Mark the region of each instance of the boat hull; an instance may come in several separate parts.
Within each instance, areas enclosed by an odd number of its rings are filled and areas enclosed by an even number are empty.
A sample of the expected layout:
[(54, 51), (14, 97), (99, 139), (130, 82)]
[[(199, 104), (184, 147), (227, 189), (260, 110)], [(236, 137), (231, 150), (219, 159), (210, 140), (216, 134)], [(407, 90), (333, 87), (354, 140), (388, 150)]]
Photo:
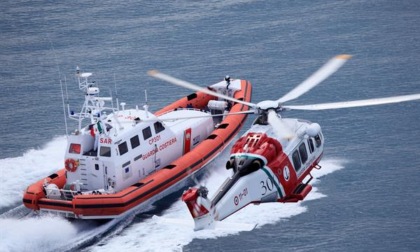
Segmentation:
[[(37, 211), (58, 213), (71, 218), (94, 219), (106, 219), (115, 218), (130, 212), (141, 212), (148, 209), (152, 203), (186, 186), (187, 179), (202, 169), (227, 147), (240, 130), (246, 119), (246, 114), (239, 115), (228, 115), (211, 134), (208, 138), (203, 141), (192, 150), (165, 167), (140, 180), (127, 188), (114, 194), (76, 195), (72, 200), (56, 199), (47, 198), (44, 186), (45, 182), (56, 184), (58, 188), (63, 188), (66, 182), (66, 170), (62, 169), (51, 175), (36, 182), (28, 187), (23, 196), (23, 203), (26, 207)], [(155, 113), (158, 116), (175, 109), (191, 107), (203, 110), (209, 101), (216, 98), (212, 96), (201, 92), (196, 92), (173, 103)], [(252, 87), (248, 81), (241, 80), (241, 89), (235, 93), (234, 98), (250, 102)], [(228, 112), (238, 112), (248, 110), (248, 106), (241, 104), (234, 104)]]

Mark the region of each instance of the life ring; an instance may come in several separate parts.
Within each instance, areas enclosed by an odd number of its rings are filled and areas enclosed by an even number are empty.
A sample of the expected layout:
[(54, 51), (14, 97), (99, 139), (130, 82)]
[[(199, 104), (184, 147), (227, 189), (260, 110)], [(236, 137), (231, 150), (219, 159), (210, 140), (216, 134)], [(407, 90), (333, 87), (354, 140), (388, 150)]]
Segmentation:
[(70, 172), (74, 172), (76, 171), (79, 164), (78, 161), (69, 158), (65, 160), (65, 166), (66, 170)]

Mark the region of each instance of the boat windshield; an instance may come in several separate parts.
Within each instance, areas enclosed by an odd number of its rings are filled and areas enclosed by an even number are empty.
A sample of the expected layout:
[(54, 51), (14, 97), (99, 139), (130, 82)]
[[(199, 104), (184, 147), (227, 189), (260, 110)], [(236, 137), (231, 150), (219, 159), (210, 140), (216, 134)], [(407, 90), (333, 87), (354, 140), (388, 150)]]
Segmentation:
[(111, 157), (111, 148), (107, 146), (101, 146), (100, 149), (100, 156), (107, 157)]
[(80, 154), (81, 150), (81, 146), (80, 144), (72, 143), (70, 144), (69, 153), (78, 154)]

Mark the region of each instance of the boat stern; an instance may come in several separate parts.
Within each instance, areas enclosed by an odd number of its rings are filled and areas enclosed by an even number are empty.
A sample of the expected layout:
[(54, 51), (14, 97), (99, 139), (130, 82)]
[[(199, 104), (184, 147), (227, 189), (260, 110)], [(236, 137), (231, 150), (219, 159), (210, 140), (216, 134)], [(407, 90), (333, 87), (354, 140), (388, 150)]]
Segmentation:
[(24, 206), (30, 209), (35, 210), (40, 210), (39, 203), (38, 205), (40, 199), (46, 198), (48, 187), (46, 187), (47, 184), (56, 186), (58, 188), (62, 188), (64, 185), (66, 180), (65, 177), (65, 170), (61, 169), (56, 173), (51, 174), (51, 175), (36, 182), (27, 187), (28, 188), (24, 191), (23, 198), (23, 202)]

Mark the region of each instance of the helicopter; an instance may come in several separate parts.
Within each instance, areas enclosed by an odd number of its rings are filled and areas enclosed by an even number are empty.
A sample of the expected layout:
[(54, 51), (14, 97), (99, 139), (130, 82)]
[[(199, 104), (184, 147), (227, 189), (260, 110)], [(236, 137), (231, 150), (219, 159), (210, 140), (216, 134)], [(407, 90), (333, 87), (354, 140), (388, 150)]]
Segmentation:
[(298, 98), (325, 80), (340, 68), (350, 59), (352, 55), (342, 54), (333, 57), (314, 73), (292, 90), (276, 100), (267, 100), (256, 103), (246, 102), (216, 93), (208, 89), (204, 89), (196, 85), (173, 77), (157, 71), (149, 72), (149, 75), (176, 85), (198, 91), (206, 92), (233, 103), (239, 103), (249, 106), (249, 110), (242, 113), (256, 114), (257, 116), (251, 126), (232, 146), (229, 158), (226, 163), (226, 169), (231, 170), (231, 174), (214, 194), (212, 198), (207, 197), (209, 192), (206, 186), (200, 185), (190, 188), (183, 193), (182, 198), (194, 220), (194, 231), (213, 228), (216, 224), (250, 204), (271, 203), (269, 202), (288, 203), (302, 201), (311, 191), (312, 170), (322, 168), (319, 164), (324, 152), (324, 137), (319, 124), (308, 120), (282, 117), (283, 112), (294, 110), (321, 110), (347, 108), (385, 104), (402, 102), (420, 99), (420, 94), (415, 94), (372, 99), (305, 105), (284, 105), (285, 103)]

